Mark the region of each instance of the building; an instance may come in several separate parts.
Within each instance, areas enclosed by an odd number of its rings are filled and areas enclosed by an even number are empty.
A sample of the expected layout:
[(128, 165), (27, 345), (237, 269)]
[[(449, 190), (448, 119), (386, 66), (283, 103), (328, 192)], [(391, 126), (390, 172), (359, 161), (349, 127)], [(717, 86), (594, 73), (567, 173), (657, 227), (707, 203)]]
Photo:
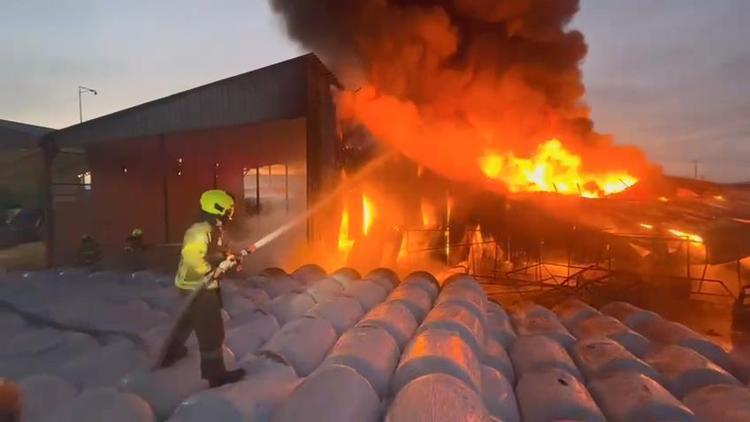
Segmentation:
[(53, 131), (53, 129), (0, 119), (0, 182), (0, 208), (4, 209), (16, 207), (35, 208), (40, 206), (39, 179), (43, 164), (42, 154), (38, 146), (39, 138)]
[[(153, 101), (47, 134), (41, 142), (45, 157), (44, 187), (49, 265), (63, 265), (72, 262), (82, 234), (92, 235), (101, 245), (104, 255), (114, 256), (121, 250), (125, 238), (135, 226), (144, 229), (148, 244), (178, 246), (184, 231), (198, 216), (198, 199), (202, 191), (213, 188), (225, 189), (238, 199), (238, 215), (248, 215), (249, 227), (257, 227), (304, 208), (336, 180), (337, 127), (331, 90), (336, 84), (334, 77), (314, 55), (310, 54)], [(87, 165), (75, 178), (60, 177), (59, 166), (66, 156), (84, 157)], [(318, 236), (312, 219), (304, 230), (308, 238)]]

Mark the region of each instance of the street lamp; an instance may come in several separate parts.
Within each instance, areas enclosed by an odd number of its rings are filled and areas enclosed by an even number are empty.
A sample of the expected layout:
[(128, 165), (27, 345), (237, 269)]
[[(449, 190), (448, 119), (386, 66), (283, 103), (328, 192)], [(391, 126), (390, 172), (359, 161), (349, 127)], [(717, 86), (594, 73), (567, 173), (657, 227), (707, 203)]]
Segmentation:
[(82, 103), (82, 94), (88, 93), (92, 93), (94, 95), (98, 95), (98, 92), (94, 89), (89, 88), (81, 86), (78, 87), (79, 110), (79, 119), (81, 123), (83, 122)]

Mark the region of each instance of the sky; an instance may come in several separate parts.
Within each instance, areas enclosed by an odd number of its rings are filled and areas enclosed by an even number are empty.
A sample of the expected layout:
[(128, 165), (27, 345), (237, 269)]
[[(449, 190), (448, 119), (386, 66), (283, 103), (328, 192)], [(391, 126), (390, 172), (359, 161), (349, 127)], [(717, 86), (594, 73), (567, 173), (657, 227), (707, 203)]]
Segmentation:
[[(78, 85), (95, 88), (100, 94), (83, 96), (84, 119), (95, 117), (303, 54), (303, 50), (287, 39), (280, 23), (265, 0), (0, 0), (0, 118), (58, 128), (78, 123)], [(589, 53), (583, 65), (587, 96), (598, 131), (613, 134), (618, 144), (633, 144), (643, 148), (651, 160), (662, 165), (668, 174), (693, 176), (693, 160), (699, 160), (699, 176), (716, 181), (750, 181), (750, 24), (750, 0), (581, 0), (581, 11), (570, 27), (583, 31), (589, 45)]]

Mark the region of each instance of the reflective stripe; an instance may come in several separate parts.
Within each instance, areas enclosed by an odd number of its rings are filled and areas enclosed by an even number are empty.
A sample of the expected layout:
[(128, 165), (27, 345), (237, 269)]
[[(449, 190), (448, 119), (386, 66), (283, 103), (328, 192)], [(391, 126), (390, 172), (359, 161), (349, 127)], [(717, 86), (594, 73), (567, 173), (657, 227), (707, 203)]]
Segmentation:
[[(175, 285), (180, 289), (187, 290), (194, 290), (200, 287), (204, 280), (184, 280), (176, 279)], [(209, 290), (218, 289), (219, 285), (218, 280), (212, 280), (206, 284), (206, 289)]]
[(194, 290), (198, 288), (202, 284), (202, 280), (192, 281), (185, 280), (181, 280), (177, 279), (175, 284), (178, 288), (186, 290)]
[[(201, 286), (205, 278), (212, 270), (212, 258), (223, 243), (221, 226), (214, 227), (207, 222), (200, 222), (194, 224), (186, 231), (181, 252), (181, 260), (175, 278), (175, 284), (179, 289), (194, 290)], [(217, 280), (212, 280), (205, 287), (210, 290), (219, 288)]]
[(221, 348), (214, 350), (205, 352), (201, 352), (201, 359), (205, 361), (205, 360), (218, 359), (223, 359), (223, 350)]

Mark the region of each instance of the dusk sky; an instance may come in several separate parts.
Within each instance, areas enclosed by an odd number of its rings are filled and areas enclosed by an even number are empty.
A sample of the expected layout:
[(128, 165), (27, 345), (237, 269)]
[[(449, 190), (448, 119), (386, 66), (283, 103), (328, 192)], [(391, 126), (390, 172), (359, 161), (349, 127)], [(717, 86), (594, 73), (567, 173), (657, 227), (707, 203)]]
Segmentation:
[[(91, 118), (299, 55), (304, 52), (288, 40), (265, 0), (132, 0), (124, 2), (98, 0), (0, 0), (0, 118), (59, 128), (78, 122), (77, 85), (98, 89), (99, 96), (84, 96), (84, 118)], [(700, 173), (708, 179), (720, 181), (750, 181), (750, 20), (750, 0), (582, 0), (581, 12), (571, 26), (585, 33), (590, 49), (584, 68), (589, 102), (598, 131), (614, 134), (618, 143), (644, 147), (650, 159), (663, 165), (669, 174), (692, 176), (692, 159), (700, 160)]]

